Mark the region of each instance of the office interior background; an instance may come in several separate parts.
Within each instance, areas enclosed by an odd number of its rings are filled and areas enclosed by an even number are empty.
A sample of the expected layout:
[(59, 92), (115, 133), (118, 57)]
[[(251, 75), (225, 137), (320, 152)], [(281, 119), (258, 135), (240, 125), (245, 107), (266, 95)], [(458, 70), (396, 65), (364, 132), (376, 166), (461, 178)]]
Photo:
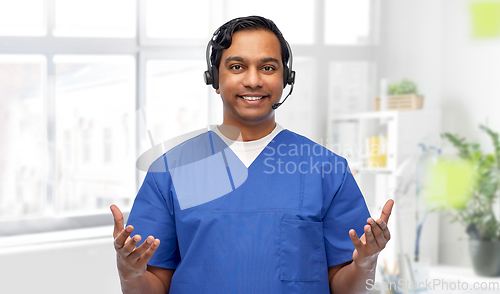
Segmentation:
[[(479, 143), (486, 152), (494, 152), (489, 137), (479, 130), (480, 123), (500, 132), (500, 32), (478, 37), (472, 5), (486, 2), (500, 5), (500, 1), (458, 0), (257, 0), (249, 1), (209, 0), (0, 0), (0, 265), (0, 280), (5, 293), (120, 293), (112, 239), (112, 219), (109, 206), (116, 203), (123, 211), (129, 210), (145, 173), (135, 167), (137, 158), (153, 146), (182, 134), (222, 123), (222, 103), (212, 88), (204, 84), (202, 74), (206, 69), (205, 52), (207, 43), (216, 29), (226, 21), (238, 16), (261, 15), (274, 20), (292, 47), (294, 59), (293, 68), (297, 74), (294, 92), (276, 112), (277, 122), (286, 128), (302, 134), (348, 158), (373, 215), (379, 217), (382, 203), (395, 196), (403, 162), (422, 153), (418, 144), (441, 149), (439, 156), (455, 156), (457, 150), (438, 135), (449, 132)], [(414, 174), (409, 189), (398, 197), (390, 228), (394, 237), (379, 259), (379, 265), (385, 265), (392, 271), (403, 255), (414, 261), (416, 228), (426, 215), (420, 238), (419, 262), (412, 265), (429, 275), (484, 280), (473, 275), (466, 229), (442, 211), (428, 210), (415, 188)], [(413, 81), (424, 98), (423, 107), (417, 110), (375, 111), (375, 98), (384, 96), (384, 86), (405, 79)], [(389, 153), (385, 167), (369, 168), (365, 143), (371, 135), (386, 139)]]

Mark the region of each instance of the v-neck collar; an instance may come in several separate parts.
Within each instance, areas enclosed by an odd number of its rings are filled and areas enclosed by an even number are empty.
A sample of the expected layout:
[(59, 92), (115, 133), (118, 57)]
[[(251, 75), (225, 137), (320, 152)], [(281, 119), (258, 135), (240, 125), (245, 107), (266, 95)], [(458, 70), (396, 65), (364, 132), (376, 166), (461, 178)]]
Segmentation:
[[(226, 148), (223, 149), (225, 150), (229, 149), (232, 154), (237, 158), (240, 163), (248, 169), (255, 165), (254, 163), (259, 160), (263, 153), (263, 151), (267, 149), (284, 131), (287, 131), (287, 129), (282, 128), (282, 130), (277, 133), (265, 146), (259, 153), (257, 156), (247, 168), (245, 164), (230, 147), (223, 138), (220, 137), (218, 133), (213, 131), (208, 131), (211, 133), (215, 134), (222, 142)], [(213, 142), (211, 142), (212, 146), (212, 152), (214, 152)], [(232, 140), (227, 139), (231, 142)], [(213, 140), (211, 137), (211, 141)], [(221, 135), (223, 136), (222, 132)]]

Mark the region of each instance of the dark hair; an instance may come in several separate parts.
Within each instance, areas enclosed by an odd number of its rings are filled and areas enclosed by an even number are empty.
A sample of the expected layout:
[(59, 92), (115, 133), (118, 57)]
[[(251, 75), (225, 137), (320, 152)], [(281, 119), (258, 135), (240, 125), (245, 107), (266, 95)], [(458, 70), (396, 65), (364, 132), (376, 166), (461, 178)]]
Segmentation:
[(219, 68), (223, 50), (229, 48), (232, 42), (232, 37), (235, 32), (243, 30), (256, 30), (260, 29), (269, 31), (275, 34), (279, 41), (281, 46), (281, 55), (283, 64), (286, 65), (290, 56), (286, 42), (281, 32), (273, 21), (260, 16), (250, 16), (246, 17), (240, 17), (229, 21), (220, 27), (214, 34), (215, 38), (212, 42), (212, 52), (210, 58), (211, 64), (219, 70)]

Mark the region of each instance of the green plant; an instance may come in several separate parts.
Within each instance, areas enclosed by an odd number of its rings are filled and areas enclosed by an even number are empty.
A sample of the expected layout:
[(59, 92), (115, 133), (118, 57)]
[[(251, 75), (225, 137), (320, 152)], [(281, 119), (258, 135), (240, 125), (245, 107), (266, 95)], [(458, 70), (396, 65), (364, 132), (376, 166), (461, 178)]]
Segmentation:
[(455, 214), (454, 221), (458, 221), (465, 225), (467, 233), (474, 239), (487, 240), (500, 240), (500, 221), (496, 216), (494, 211), (496, 203), (500, 200), (500, 180), (499, 176), (500, 166), (500, 147), (499, 134), (486, 127), (481, 125), (480, 129), (488, 134), (492, 140), (494, 148), (494, 154), (485, 154), (481, 149), (479, 144), (466, 142), (465, 138), (461, 138), (457, 135), (446, 133), (442, 134), (441, 136), (451, 142), (458, 151), (459, 157), (471, 163), (473, 167), (473, 176), (469, 191), (469, 197), (465, 207), (458, 209), (455, 208)]
[(392, 84), (391, 83), (388, 87), (388, 94), (391, 95), (416, 94), (417, 94), (417, 87), (415, 83), (409, 80), (405, 79), (402, 80), (402, 81)]

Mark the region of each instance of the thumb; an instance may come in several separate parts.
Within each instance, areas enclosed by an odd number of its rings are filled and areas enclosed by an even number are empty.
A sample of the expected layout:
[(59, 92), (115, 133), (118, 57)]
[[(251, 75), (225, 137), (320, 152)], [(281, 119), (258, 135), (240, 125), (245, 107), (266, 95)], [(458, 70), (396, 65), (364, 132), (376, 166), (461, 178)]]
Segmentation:
[(124, 222), (123, 215), (119, 208), (115, 205), (114, 204), (110, 206), (110, 209), (113, 215), (114, 219), (114, 228), (113, 237), (115, 238), (123, 231), (124, 227)]

